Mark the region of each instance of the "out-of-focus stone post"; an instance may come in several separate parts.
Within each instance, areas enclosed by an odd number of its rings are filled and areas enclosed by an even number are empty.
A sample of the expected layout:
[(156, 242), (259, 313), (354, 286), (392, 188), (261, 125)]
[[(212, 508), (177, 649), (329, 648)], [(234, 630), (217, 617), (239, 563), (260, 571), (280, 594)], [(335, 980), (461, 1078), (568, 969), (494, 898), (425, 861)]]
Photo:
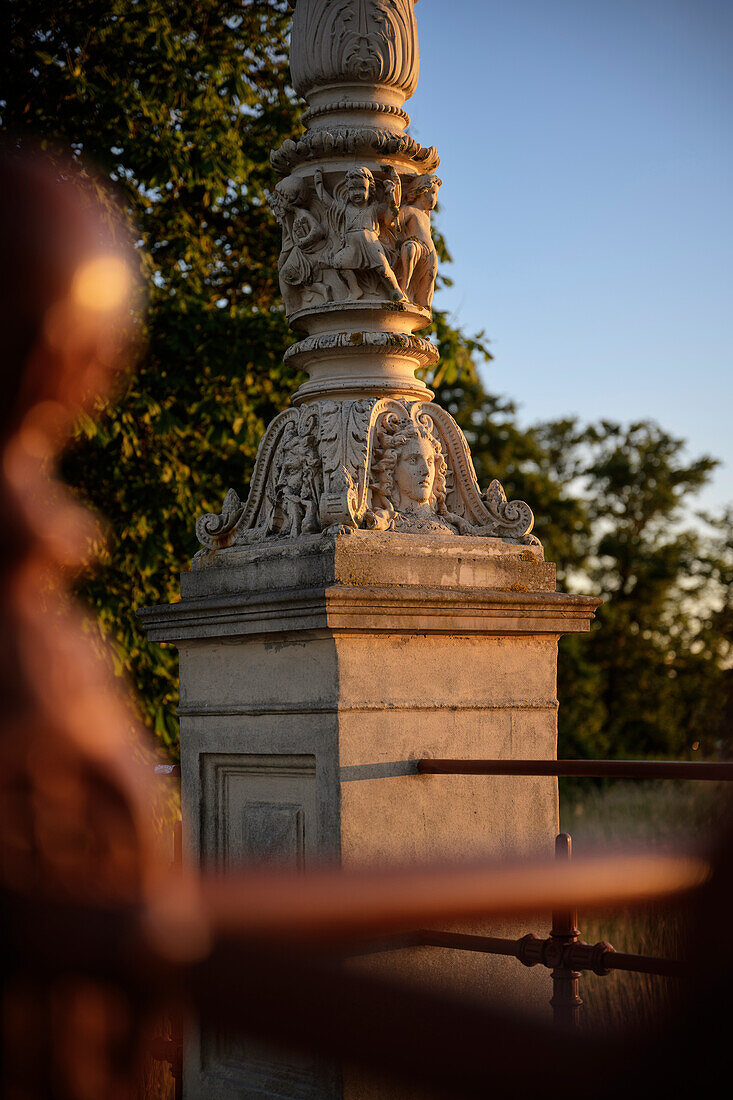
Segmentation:
[[(150, 637), (179, 647), (183, 817), (190, 858), (222, 871), (239, 862), (263, 861), (300, 869), (326, 859), (346, 865), (551, 851), (557, 825), (557, 783), (552, 779), (417, 776), (414, 761), (422, 757), (552, 758), (556, 753), (556, 659), (560, 635), (587, 630), (598, 600), (556, 594), (553, 565), (545, 562), (528, 504), (508, 501), (499, 482), (479, 490), (465, 436), (415, 373), (438, 362), (436, 346), (416, 333), (429, 326), (437, 260), (429, 223), (440, 185), (437, 152), (408, 137), (404, 102), (415, 91), (419, 51), (412, 0), (298, 0), (294, 7), (291, 64), (294, 85), (307, 101), (305, 135), (274, 150), (271, 161), (281, 178), (269, 200), (282, 228), (280, 282), (289, 321), (302, 337), (286, 355), (310, 376), (263, 436), (246, 503), (231, 489), (220, 514), (201, 517), (196, 530), (202, 547), (182, 581), (182, 601), (141, 612)], [(327, 1097), (379, 1095), (348, 1073), (203, 1033), (187, 1041), (186, 1097)], [(550, 991), (513, 961), (428, 947), (370, 957), (369, 963), (425, 981), (451, 983), (546, 1006)]]

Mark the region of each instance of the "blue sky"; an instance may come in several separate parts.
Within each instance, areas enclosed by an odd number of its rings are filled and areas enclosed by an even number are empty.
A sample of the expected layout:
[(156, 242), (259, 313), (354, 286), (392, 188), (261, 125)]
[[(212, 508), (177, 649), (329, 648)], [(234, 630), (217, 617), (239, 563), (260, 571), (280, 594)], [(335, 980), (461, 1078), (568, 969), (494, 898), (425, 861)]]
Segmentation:
[(733, 302), (733, 0), (420, 0), (416, 10), (420, 36), (421, 76), (417, 94), (406, 104), (417, 140), (439, 148), (443, 183), (438, 219), (454, 258), (451, 274), (457, 284), (438, 298), (470, 333), (484, 328), (496, 358), (485, 374), (488, 387), (517, 401), (523, 422), (575, 413), (586, 419), (654, 419), (689, 442), (689, 454), (709, 453), (725, 461), (700, 504), (711, 509), (733, 499), (733, 429), (730, 424)]

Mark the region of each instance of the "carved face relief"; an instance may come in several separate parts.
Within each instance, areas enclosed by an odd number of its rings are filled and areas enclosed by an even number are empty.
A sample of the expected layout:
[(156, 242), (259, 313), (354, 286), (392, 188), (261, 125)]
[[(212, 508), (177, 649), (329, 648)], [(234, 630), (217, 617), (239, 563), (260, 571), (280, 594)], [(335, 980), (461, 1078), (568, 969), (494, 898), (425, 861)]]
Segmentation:
[(368, 399), (350, 402), (319, 402), (280, 414), (266, 434), (257, 457), (251, 493), (246, 505), (230, 489), (221, 514), (201, 516), (195, 529), (205, 552), (275, 538), (287, 538), (327, 530), (362, 527), (371, 530), (498, 537), (538, 546), (536, 537), (530, 533), (533, 522), (532, 510), (522, 501), (508, 501), (499, 481), (493, 481), (486, 492), (480, 495), (465, 439), (455, 421), (438, 406), (404, 400), (384, 401)]
[(356, 205), (364, 205), (368, 202), (370, 194), (370, 187), (369, 182), (365, 177), (355, 174), (349, 177), (348, 184), (348, 200)]
[(410, 440), (404, 445), (395, 467), (394, 476), (394, 484), (399, 496), (396, 507), (409, 511), (414, 510), (414, 504), (422, 505), (429, 504), (435, 481), (435, 453), (432, 443), (427, 439), (421, 436)]
[(447, 466), (439, 438), (427, 425), (388, 415), (382, 423), (372, 461), (371, 472), (371, 505), (367, 518), (367, 526), (398, 531), (456, 531), (452, 516), (445, 506)]
[(436, 179), (431, 184), (428, 190), (423, 193), (423, 201), (426, 210), (433, 210), (437, 203), (438, 195), (440, 184)]
[(283, 483), (291, 489), (300, 491), (303, 479), (303, 469), (299, 462), (289, 461), (284, 464), (282, 477)]

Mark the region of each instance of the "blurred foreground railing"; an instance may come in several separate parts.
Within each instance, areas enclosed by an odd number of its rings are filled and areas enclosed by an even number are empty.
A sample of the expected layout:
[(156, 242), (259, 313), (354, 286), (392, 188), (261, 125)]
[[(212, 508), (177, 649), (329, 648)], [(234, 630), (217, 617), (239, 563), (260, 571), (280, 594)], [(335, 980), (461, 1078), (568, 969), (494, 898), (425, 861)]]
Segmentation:
[[(323, 869), (305, 874), (252, 873), (199, 881), (183, 875), (149, 906), (117, 907), (54, 899), (42, 902), (5, 891), (6, 929), (3, 946), (10, 968), (22, 966), (24, 976), (54, 982), (86, 977), (123, 991), (139, 1013), (191, 1014), (225, 1035), (246, 1034), (318, 1056), (336, 1057), (452, 1096), (486, 1096), (488, 1060), (492, 1087), (504, 1095), (516, 1096), (517, 1068), (531, 1049), (532, 1063), (522, 1067), (522, 1086), (548, 1097), (563, 1095), (563, 1067), (571, 1057), (577, 1073), (591, 1072), (608, 1053), (618, 1060), (630, 1048), (612, 1040), (560, 1033), (499, 1004), (477, 1004), (458, 995), (415, 988), (343, 966), (343, 958), (366, 949), (376, 938), (403, 934), (436, 922), (525, 914), (568, 905), (619, 906), (693, 894), (709, 881), (712, 868), (702, 856), (614, 856), (562, 864), (544, 861), (353, 872)], [(173, 1052), (155, 1040), (157, 1055)]]
[[(319, 1005), (319, 1035), (327, 1025), (332, 1039), (325, 1052), (364, 1062), (353, 1042), (353, 1004), (382, 1070), (415, 1077), (416, 1046), (440, 1042), (440, 1057), (431, 1049), (430, 1081), (437, 1086), (452, 1078), (453, 1095), (482, 1095), (475, 1054), (469, 1052), (466, 1041), (489, 1028), (505, 1066), (529, 1047), (543, 1058), (546, 1071), (536, 1083), (545, 1096), (561, 1095), (561, 1073), (552, 1086), (552, 1066), (571, 1056), (577, 1072), (591, 1065), (597, 1041), (583, 1034), (581, 1046), (566, 1047), (579, 1027), (579, 981), (583, 970), (604, 976), (615, 970), (694, 980), (697, 972), (690, 962), (618, 952), (608, 943), (584, 944), (578, 928), (577, 906), (609, 908), (682, 897), (696, 892), (710, 879), (710, 864), (693, 854), (616, 856), (570, 862), (571, 837), (558, 835), (554, 863), (421, 869), (352, 874), (318, 870), (305, 876), (252, 875), (206, 885), (214, 926), (225, 932), (231, 971), (223, 978), (215, 947), (208, 963), (199, 964), (200, 987), (191, 1003), (209, 1022), (288, 1042), (288, 1025), (263, 1012), (256, 1022), (241, 1008), (222, 1019), (221, 1006), (228, 1003), (227, 982), (234, 972), (251, 976), (272, 966), (267, 982), (297, 1005), (294, 989), (304, 981)], [(470, 1006), (462, 1000), (390, 984), (375, 976), (346, 972), (340, 964), (345, 957), (414, 947), (433, 947), (513, 957), (526, 966), (542, 966), (552, 971), (554, 1023), (562, 1029), (554, 1034), (496, 1005)], [(450, 774), (733, 780), (733, 764), (654, 761), (561, 761), (422, 759), (415, 762), (416, 774)], [(552, 929), (545, 939), (532, 933), (513, 939), (444, 931), (430, 925), (552, 909)], [(170, 1062), (176, 1082), (176, 1097), (181, 1095), (181, 1032), (175, 1029), (171, 1040), (154, 1040), (149, 1053)], [(418, 1014), (422, 1039), (405, 1035), (405, 1020)], [(294, 1041), (296, 1046), (321, 1049), (306, 1027)], [(393, 1010), (400, 1014), (400, 1050), (396, 1052), (387, 1021), (397, 1025)], [(348, 1000), (349, 1012), (340, 1015), (328, 998)], [(179, 766), (160, 766), (157, 773), (180, 776)], [(493, 1072), (492, 1085), (501, 1087), (502, 1074)], [(503, 1084), (512, 1096), (508, 1075)], [(311, 1001), (302, 1010), (312, 1015)]]

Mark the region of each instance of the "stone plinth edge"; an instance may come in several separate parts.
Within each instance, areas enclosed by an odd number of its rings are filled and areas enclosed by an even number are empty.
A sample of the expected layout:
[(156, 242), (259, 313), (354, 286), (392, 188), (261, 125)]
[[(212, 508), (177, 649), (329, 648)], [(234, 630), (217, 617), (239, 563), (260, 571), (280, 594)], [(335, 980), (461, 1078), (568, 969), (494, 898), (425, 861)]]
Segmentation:
[(181, 591), (184, 599), (229, 594), (314, 587), (323, 588), (336, 584), (359, 586), (381, 585), (471, 588), (523, 591), (555, 591), (555, 565), (545, 562), (541, 545), (528, 546), (490, 537), (459, 537), (434, 532), (430, 536), (395, 532), (356, 531), (346, 534), (306, 535), (205, 553), (196, 559), (192, 570), (181, 575)]
[(499, 538), (460, 538), (438, 535), (427, 537), (391, 532), (356, 532), (350, 535), (308, 536), (263, 546), (236, 547), (200, 558), (195, 569), (182, 575), (182, 601), (173, 604), (143, 609), (138, 613), (151, 639), (162, 641), (310, 631), (386, 633), (525, 634), (561, 634), (587, 631), (600, 599), (555, 593), (555, 565), (543, 561), (542, 547), (511, 544)]
[(479, 635), (557, 635), (587, 632), (600, 599), (543, 592), (518, 592), (457, 588), (411, 588), (395, 586), (360, 586), (334, 585), (326, 588), (207, 597), (141, 609), (138, 614), (151, 641), (176, 642), (198, 639), (219, 639), (250, 635), (296, 635), (300, 633), (422, 634)]

